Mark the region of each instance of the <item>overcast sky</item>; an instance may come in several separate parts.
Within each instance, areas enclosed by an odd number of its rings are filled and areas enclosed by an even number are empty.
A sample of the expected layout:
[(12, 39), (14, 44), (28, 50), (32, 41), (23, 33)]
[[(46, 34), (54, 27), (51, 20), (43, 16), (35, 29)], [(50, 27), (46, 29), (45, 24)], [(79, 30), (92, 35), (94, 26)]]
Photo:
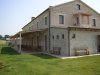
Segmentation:
[[(0, 34), (3, 35), (7, 34), (12, 35), (13, 35), (19, 31), (20, 31), (22, 27), (28, 23), (31, 19), (32, 15), (33, 16), (35, 17), (43, 11), (50, 6), (52, 6), (63, 3), (71, 1), (72, 0), (0, 0)], [(100, 13), (100, 9), (99, 5), (100, 7), (99, 3), (100, 5), (100, 0), (81, 0), (90, 6), (98, 12)]]

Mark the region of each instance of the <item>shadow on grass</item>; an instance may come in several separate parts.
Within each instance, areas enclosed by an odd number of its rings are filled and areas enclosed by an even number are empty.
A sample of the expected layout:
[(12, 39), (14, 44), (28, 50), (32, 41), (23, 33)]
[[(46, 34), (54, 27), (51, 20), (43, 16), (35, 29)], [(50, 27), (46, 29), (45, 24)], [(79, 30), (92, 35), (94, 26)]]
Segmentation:
[(4, 54), (13, 55), (18, 55), (19, 53), (15, 51), (15, 50), (10, 47), (2, 47), (1, 49), (1, 53), (0, 54)]
[(46, 54), (40, 53), (42, 54), (31, 54), (33, 55), (43, 59), (53, 59), (57, 58)]

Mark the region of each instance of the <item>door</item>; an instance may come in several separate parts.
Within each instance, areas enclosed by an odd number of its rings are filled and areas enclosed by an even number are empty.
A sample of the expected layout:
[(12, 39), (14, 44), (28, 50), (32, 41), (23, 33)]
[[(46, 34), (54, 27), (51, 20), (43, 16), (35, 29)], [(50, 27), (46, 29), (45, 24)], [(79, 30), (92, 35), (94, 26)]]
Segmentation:
[(47, 35), (45, 35), (45, 51), (47, 51)]
[(97, 52), (100, 52), (100, 35), (98, 35), (97, 38)]

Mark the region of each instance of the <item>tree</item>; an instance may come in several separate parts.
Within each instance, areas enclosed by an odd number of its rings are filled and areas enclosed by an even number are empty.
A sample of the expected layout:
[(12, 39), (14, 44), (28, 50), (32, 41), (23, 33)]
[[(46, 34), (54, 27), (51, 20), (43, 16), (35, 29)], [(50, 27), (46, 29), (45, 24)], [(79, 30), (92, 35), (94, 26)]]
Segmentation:
[(4, 38), (7, 39), (5, 38), (10, 38), (10, 36), (9, 35), (5, 35)]
[(0, 37), (1, 40), (3, 38), (1, 34)]

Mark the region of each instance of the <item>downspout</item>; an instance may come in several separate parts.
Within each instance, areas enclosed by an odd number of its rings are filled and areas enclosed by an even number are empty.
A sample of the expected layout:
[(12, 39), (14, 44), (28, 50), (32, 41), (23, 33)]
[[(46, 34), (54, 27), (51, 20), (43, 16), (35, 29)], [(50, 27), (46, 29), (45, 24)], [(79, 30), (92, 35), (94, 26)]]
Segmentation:
[(68, 28), (68, 56), (70, 56), (70, 28)]
[(18, 43), (20, 43), (19, 48), (19, 53), (21, 53), (21, 46), (22, 40), (21, 35), (21, 31), (20, 31), (19, 35), (20, 39), (19, 37), (20, 42)]
[(49, 8), (49, 29), (48, 27), (49, 31), (49, 51), (47, 52), (51, 53), (50, 52), (51, 47), (50, 49), (51, 46), (51, 40), (50, 42), (51, 38), (51, 32), (50, 28), (51, 22), (51, 17), (50, 10), (50, 6)]

